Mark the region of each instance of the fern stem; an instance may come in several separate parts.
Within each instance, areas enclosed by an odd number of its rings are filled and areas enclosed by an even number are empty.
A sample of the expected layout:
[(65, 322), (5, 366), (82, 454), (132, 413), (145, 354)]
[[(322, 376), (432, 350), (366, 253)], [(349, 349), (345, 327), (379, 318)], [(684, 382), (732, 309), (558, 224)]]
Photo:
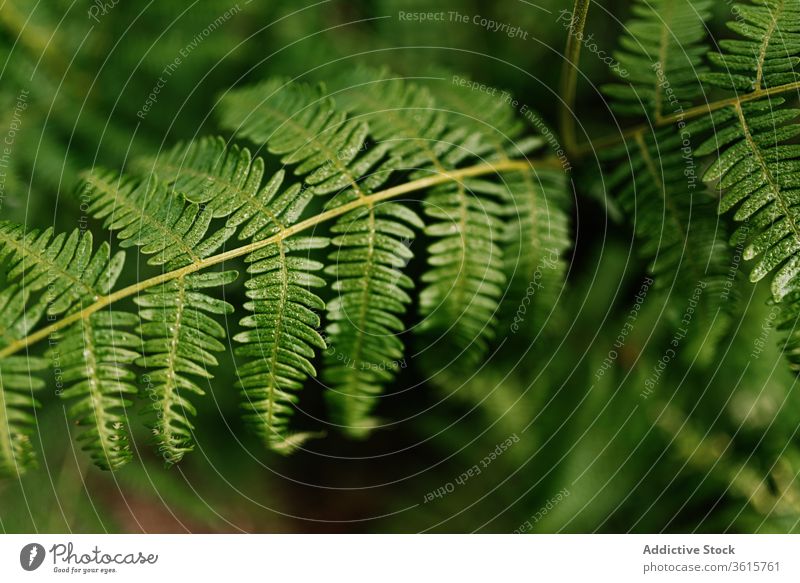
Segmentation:
[(281, 345), (281, 335), (283, 334), (284, 318), (289, 292), (289, 274), (287, 266), (285, 245), (281, 242), (279, 247), (280, 265), (281, 287), (280, 304), (277, 312), (278, 317), (273, 334), (272, 352), (270, 358), (269, 374), (270, 378), (268, 401), (267, 428), (273, 428), (273, 422), (275, 415), (276, 395), (276, 391), (279, 390), (277, 377), (279, 348)]
[(765, 35), (761, 42), (757, 58), (757, 67), (755, 85), (755, 90), (760, 90), (764, 77), (764, 67), (768, 48), (777, 29), (778, 23), (784, 10), (785, 1), (781, 0), (775, 11), (770, 11), (771, 15), (771, 19)]
[(579, 158), (591, 152), (619, 144), (640, 134), (681, 121), (697, 118), (702, 116), (727, 107), (737, 107), (744, 103), (779, 94), (800, 90), (800, 80), (791, 83), (753, 91), (744, 95), (729, 98), (710, 103), (703, 104), (659, 118), (655, 123), (643, 123), (632, 127), (619, 133), (587, 142), (575, 148), (574, 157)]
[(562, 68), (560, 92), (561, 96), (560, 125), (562, 137), (564, 141), (565, 149), (570, 154), (577, 149), (574, 108), (575, 104), (577, 85), (577, 76), (581, 45), (578, 39), (579, 34), (582, 38), (587, 18), (590, 0), (576, 0), (574, 6), (565, 49), (564, 61)]
[(220, 253), (179, 268), (136, 283), (101, 297), (80, 311), (66, 316), (60, 320), (8, 345), (0, 351), (0, 359), (7, 357), (48, 337), (55, 332), (85, 318), (109, 305), (126, 298), (136, 295), (149, 288), (251, 253), (256, 250), (281, 241), (317, 225), (345, 214), (357, 208), (373, 204), (412, 192), (422, 190), (444, 183), (487, 174), (511, 171), (529, 171), (537, 167), (561, 167), (556, 159), (548, 159), (535, 163), (524, 160), (511, 160), (495, 163), (484, 163), (448, 172), (444, 172), (396, 186), (366, 196), (360, 197), (346, 204), (327, 210), (284, 229), (271, 237)]

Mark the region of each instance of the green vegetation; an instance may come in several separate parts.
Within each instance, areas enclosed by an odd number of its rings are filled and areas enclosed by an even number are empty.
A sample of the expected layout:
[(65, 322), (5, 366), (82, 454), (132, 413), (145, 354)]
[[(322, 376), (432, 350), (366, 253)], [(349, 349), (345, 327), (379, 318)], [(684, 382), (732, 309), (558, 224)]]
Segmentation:
[(494, 532), (685, 531), (793, 532), (800, 522), (797, 372), (800, 362), (800, 155), (797, 100), (800, 87), (800, 7), (778, 0), (719, 5), (705, 0), (674, 0), (497, 6), (453, 0), (435, 9), (414, 0), (323, 4), (202, 2), (186, 6), (95, 3), (87, 13), (61, 1), (31, 7), (9, 0), (0, 7), (0, 96), (5, 104), (0, 133), (0, 523), (4, 531), (485, 531)]

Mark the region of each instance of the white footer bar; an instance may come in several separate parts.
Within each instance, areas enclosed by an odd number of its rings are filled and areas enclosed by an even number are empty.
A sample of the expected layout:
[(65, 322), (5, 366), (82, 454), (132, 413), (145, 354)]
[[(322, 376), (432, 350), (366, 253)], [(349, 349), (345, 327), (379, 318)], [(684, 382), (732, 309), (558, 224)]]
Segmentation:
[(423, 583), (435, 581), (512, 583), (526, 581), (732, 581), (800, 582), (800, 537), (786, 535), (375, 535), (5, 535), (0, 536), (0, 582), (13, 582), (57, 580), (127, 582), (166, 581), (169, 576), (191, 583), (190, 578), (257, 576), (259, 581), (293, 580), (332, 583), (390, 582)]

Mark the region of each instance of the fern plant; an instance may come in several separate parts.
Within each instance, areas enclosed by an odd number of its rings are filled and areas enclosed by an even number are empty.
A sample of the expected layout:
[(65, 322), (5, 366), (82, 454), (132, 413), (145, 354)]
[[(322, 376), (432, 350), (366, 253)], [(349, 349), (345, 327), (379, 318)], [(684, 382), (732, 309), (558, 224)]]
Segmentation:
[[(554, 232), (564, 242), (566, 202), (562, 182), (549, 180), (547, 190), (541, 189), (540, 170), (551, 176), (551, 161), (531, 161), (523, 155), (540, 143), (516, 124), (508, 145), (497, 146), (489, 132), (477, 126), (463, 128), (454, 113), (438, 109), (427, 88), (392, 80), (375, 88), (395, 95), (399, 109), (387, 119), (362, 110), (366, 105), (341, 95), (341, 110), (324, 87), (273, 80), (225, 95), (220, 108), (223, 128), (269, 152), (269, 156), (252, 155), (250, 148), (214, 136), (179, 145), (159, 156), (136, 160), (127, 174), (99, 168), (84, 173), (79, 194), (93, 218), (114, 235), (113, 246), (137, 251), (156, 272), (121, 288), (114, 288), (126, 257), (105, 241), (95, 251), (91, 232), (41, 233), (8, 223), (0, 227), (0, 245), (11, 285), (3, 294), (2, 395), (2, 469), (10, 474), (31, 465), (29, 392), (43, 384), (33, 373), (51, 363), (64, 387), (61, 397), (74, 400), (69, 413), (85, 429), (79, 436), (98, 467), (116, 470), (133, 457), (127, 420), (133, 410), (145, 411), (155, 447), (168, 465), (179, 462), (193, 447), (195, 406), (225, 347), (228, 317), (238, 321), (233, 337), (243, 418), (269, 449), (286, 455), (323, 432), (294, 429), (291, 421), (301, 390), (316, 373), (321, 358), (332, 423), (348, 436), (363, 437), (380, 423), (372, 414), (381, 394), (396, 375), (405, 353), (399, 334), (410, 325), (411, 290), (422, 283), (420, 330), (449, 332), (440, 340), (470, 354), (468, 362), (477, 363), (492, 336), (505, 280), (502, 249), (510, 244), (513, 197), (534, 196), (538, 205), (548, 205)], [(431, 239), (427, 271), (416, 282), (404, 271), (412, 255), (412, 242), (421, 232)], [(243, 262), (246, 302), (236, 306), (221, 294), (239, 278), (238, 260)], [(547, 224), (528, 218), (524, 235), (545, 246)], [(426, 223), (413, 208), (413, 197), (426, 192)], [(44, 358), (20, 355), (36, 349), (48, 339)]]
[[(709, 285), (710, 313), (715, 315), (733, 310), (729, 295), (738, 267), (725, 247), (725, 239), (740, 249), (745, 260), (757, 260), (749, 276), (754, 283), (773, 273), (772, 290), (776, 302), (797, 289), (798, 242), (792, 191), (796, 188), (797, 146), (787, 142), (797, 135), (797, 110), (787, 106), (784, 95), (797, 90), (798, 49), (795, 29), (800, 11), (789, 3), (770, 0), (734, 5), (738, 18), (728, 25), (740, 38), (718, 41), (721, 52), (709, 51), (703, 27), (709, 16), (709, 3), (676, 0), (655, 5), (640, 3), (617, 58), (629, 68), (630, 80), (623, 85), (610, 85), (606, 91), (619, 113), (644, 115), (649, 121), (624, 131), (619, 144), (606, 151), (603, 157), (617, 166), (609, 181), (624, 211), (636, 217), (637, 230), (644, 241), (640, 251), (654, 262), (653, 269), (663, 287), (668, 280), (683, 298), (697, 281)], [(727, 220), (714, 217), (735, 209), (733, 220), (744, 223), (730, 235)], [(709, 100), (710, 92), (725, 91), (719, 100)], [(606, 146), (602, 139), (593, 145)]]
[[(409, 358), (419, 373), (452, 388), (462, 380), (468, 390), (455, 401), (482, 404), (481, 382), (506, 371), (477, 374), (492, 354), (522, 331), (527, 345), (542, 346), (568, 275), (573, 197), (565, 171), (539, 120), (484, 91), (466, 91), (439, 78), (405, 78), (386, 70), (358, 65), (319, 83), (273, 78), (224, 93), (215, 109), (222, 133), (179, 143), (156, 155), (138, 157), (121, 169), (92, 168), (82, 173), (77, 195), (93, 223), (70, 232), (42, 231), (7, 222), (0, 223), (0, 254), (4, 285), (0, 294), (0, 472), (15, 476), (34, 464), (33, 431), (42, 388), (54, 385), (79, 428), (78, 437), (96, 466), (114, 471), (133, 459), (132, 413), (143, 412), (155, 448), (168, 466), (180, 462), (195, 446), (196, 411), (206, 392), (227, 390), (212, 381), (223, 356), (231, 346), (242, 421), (270, 452), (287, 455), (332, 431), (360, 439), (393, 420), (385, 403)], [(800, 60), (800, 8), (781, 0), (758, 0), (738, 6), (731, 38), (712, 45), (706, 34), (712, 6), (707, 0), (637, 1), (615, 57), (627, 73), (603, 87), (614, 112), (634, 124), (616, 135), (575, 146), (574, 123), (563, 125), (561, 136), (575, 164), (600, 151), (603, 183), (631, 224), (638, 251), (669, 300), (674, 324), (686, 321), (686, 302), (702, 289), (702, 309), (691, 312), (708, 327), (699, 340), (707, 353), (726, 334), (739, 306), (732, 300), (739, 269), (729, 244), (755, 263), (749, 279), (771, 278), (772, 301), (784, 308), (778, 324), (791, 365), (797, 367), (800, 342), (796, 329), (800, 292), (800, 155), (794, 94), (800, 86), (795, 69)], [(321, 387), (330, 413), (326, 423), (296, 419), (308, 395)], [(589, 3), (579, 0), (570, 32), (574, 37), (585, 23)], [(570, 108), (575, 78), (566, 78), (563, 108)], [(495, 415), (515, 394), (486, 402)], [(574, 65), (580, 45), (572, 41), (567, 52)]]

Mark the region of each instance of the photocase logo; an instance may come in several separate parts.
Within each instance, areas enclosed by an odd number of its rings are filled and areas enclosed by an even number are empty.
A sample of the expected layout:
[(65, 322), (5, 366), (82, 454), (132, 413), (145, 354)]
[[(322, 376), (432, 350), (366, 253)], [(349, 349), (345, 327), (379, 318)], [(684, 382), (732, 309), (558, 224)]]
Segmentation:
[(20, 563), (23, 569), (27, 571), (33, 571), (40, 567), (44, 560), (46, 553), (44, 547), (37, 543), (30, 543), (23, 547), (20, 553)]

